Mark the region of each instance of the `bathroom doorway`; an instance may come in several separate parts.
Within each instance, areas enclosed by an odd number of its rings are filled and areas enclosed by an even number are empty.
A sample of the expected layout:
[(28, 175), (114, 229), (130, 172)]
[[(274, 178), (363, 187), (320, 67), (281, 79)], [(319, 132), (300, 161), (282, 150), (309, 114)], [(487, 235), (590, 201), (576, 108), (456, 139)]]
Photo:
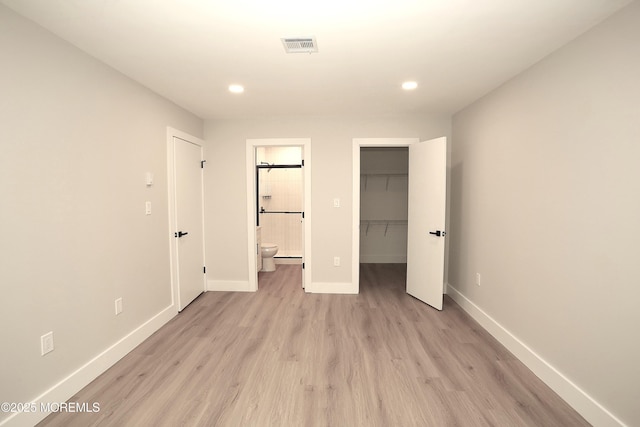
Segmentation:
[(298, 270), (300, 279), (299, 286), (306, 289), (305, 283), (310, 283), (309, 257), (310, 253), (310, 172), (310, 139), (247, 139), (247, 173), (248, 197), (249, 259), (250, 289), (257, 290), (261, 287), (260, 279), (272, 274), (279, 267)]

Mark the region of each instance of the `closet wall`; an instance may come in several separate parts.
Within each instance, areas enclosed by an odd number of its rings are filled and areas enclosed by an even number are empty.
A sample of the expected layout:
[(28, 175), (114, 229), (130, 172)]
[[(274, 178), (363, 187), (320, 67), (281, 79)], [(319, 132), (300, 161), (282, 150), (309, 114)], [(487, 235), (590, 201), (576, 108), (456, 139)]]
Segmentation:
[(360, 263), (406, 263), (407, 247), (407, 213), (408, 191), (408, 148), (404, 147), (385, 148), (381, 147), (362, 147), (361, 152), (361, 178), (360, 201), (361, 205), (360, 248)]

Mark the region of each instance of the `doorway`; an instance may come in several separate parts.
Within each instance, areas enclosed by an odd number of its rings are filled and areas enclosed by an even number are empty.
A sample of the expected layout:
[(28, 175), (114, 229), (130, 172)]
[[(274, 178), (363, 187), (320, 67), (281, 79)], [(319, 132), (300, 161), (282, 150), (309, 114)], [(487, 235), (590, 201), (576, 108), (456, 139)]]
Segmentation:
[(304, 210), (303, 201), (303, 170), (302, 151), (301, 147), (291, 147), (277, 146), (275, 147), (258, 147), (256, 155), (256, 224), (260, 230), (261, 243), (267, 242), (277, 247), (277, 252), (274, 257), (277, 264), (302, 264), (303, 243), (302, 234)]
[(311, 283), (311, 270), (310, 266), (311, 252), (311, 216), (310, 201), (311, 179), (311, 161), (310, 138), (271, 138), (267, 139), (247, 139), (247, 215), (249, 270), (249, 289), (256, 292), (259, 288), (259, 273), (262, 268), (261, 261), (261, 241), (273, 243), (279, 247), (275, 259), (277, 264), (301, 264), (300, 286), (308, 291), (306, 284)]

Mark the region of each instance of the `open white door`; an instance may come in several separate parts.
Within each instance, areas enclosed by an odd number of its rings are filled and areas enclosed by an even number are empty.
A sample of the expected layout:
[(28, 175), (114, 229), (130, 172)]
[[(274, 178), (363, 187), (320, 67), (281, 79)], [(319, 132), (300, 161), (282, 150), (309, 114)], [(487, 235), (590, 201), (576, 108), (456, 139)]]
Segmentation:
[(203, 201), (202, 164), (202, 147), (196, 144), (174, 136), (175, 211), (175, 230), (177, 265), (178, 310), (181, 311), (205, 290), (204, 263)]
[(439, 310), (442, 310), (444, 286), (445, 224), (446, 212), (446, 138), (442, 137), (432, 140), (411, 144), (409, 148), (408, 211), (407, 274), (407, 293)]

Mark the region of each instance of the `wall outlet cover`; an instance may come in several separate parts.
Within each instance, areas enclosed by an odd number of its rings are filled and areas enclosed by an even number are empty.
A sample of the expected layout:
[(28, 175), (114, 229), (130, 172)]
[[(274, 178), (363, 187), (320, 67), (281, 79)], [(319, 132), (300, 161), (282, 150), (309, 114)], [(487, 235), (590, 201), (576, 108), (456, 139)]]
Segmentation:
[(54, 350), (53, 332), (52, 331), (41, 336), (41, 355), (43, 356), (48, 353)]

